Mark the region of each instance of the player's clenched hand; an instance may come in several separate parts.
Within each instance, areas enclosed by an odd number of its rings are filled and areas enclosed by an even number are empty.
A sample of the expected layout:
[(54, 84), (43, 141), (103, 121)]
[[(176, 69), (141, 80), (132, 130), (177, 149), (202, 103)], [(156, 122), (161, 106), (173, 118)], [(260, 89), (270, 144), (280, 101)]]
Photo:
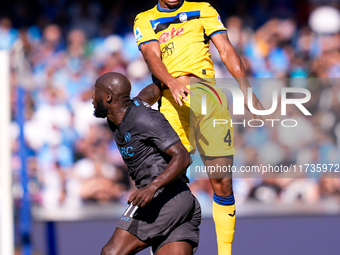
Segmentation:
[(188, 100), (187, 95), (192, 93), (190, 91), (185, 85), (176, 80), (173, 80), (173, 81), (167, 84), (174, 99), (179, 106), (181, 106), (183, 105), (182, 100), (183, 99), (187, 101)]
[(148, 186), (139, 189), (132, 193), (129, 198), (128, 201), (129, 205), (132, 201), (134, 206), (136, 205), (140, 207), (142, 207), (149, 203), (152, 200), (157, 189), (152, 185), (146, 185)]

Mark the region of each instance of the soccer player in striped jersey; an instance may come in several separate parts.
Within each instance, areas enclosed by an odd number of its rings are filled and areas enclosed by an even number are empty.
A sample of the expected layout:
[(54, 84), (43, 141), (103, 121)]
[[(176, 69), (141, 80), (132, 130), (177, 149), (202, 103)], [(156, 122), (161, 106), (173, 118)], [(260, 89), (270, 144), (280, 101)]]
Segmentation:
[[(160, 110), (164, 115), (178, 134), (183, 144), (189, 152), (194, 153), (197, 147), (205, 166), (232, 166), (235, 152), (234, 145), (233, 128), (230, 124), (230, 117), (226, 97), (221, 90), (214, 88), (214, 82), (207, 81), (215, 78), (215, 73), (209, 50), (209, 44), (210, 40), (214, 43), (219, 52), (222, 61), (232, 75), (236, 78), (246, 99), (249, 85), (241, 59), (228, 39), (227, 32), (217, 12), (208, 2), (189, 2), (182, 0), (159, 0), (157, 5), (153, 8), (137, 15), (135, 19), (134, 30), (136, 42), (150, 70), (159, 82), (160, 86), (152, 84), (142, 90), (138, 97), (152, 105), (161, 96)], [(220, 173), (218, 175), (210, 174), (209, 177), (214, 191), (213, 214), (217, 235), (218, 251), (220, 255), (231, 255), (235, 224), (235, 208), (231, 173), (224, 174)], [(200, 108), (201, 96), (205, 93), (210, 93), (212, 97), (207, 97), (207, 113), (203, 115)], [(210, 122), (212, 118), (228, 120), (228, 124), (213, 128)], [(253, 104), (256, 109), (261, 110), (265, 109), (253, 93)], [(196, 79), (196, 84), (202, 85), (189, 87), (190, 79)], [(192, 91), (194, 96), (190, 96), (190, 90)]]

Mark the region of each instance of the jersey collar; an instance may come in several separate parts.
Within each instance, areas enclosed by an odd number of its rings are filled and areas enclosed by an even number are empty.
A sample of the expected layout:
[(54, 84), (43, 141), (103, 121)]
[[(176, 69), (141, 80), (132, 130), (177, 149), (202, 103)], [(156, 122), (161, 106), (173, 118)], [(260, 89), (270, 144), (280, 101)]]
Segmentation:
[(177, 11), (181, 6), (182, 8), (182, 6), (184, 2), (184, 0), (182, 0), (182, 2), (179, 6), (178, 8), (169, 10), (170, 9), (162, 8), (158, 2), (157, 7), (158, 11), (163, 12), (172, 12)]
[(132, 107), (134, 105), (131, 99), (131, 102), (127, 109), (126, 110), (122, 120), (118, 125), (116, 125), (112, 122), (110, 123), (112, 123), (117, 127), (119, 127), (124, 124)]

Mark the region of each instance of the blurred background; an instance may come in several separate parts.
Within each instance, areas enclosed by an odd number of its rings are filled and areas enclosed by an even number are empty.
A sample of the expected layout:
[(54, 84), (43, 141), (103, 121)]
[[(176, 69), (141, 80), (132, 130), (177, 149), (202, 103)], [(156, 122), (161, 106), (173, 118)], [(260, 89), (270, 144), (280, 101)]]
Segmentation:
[[(151, 75), (136, 45), (132, 29), (134, 17), (140, 12), (153, 7), (158, 1), (131, 1), (11, 0), (2, 0), (0, 4), (0, 50), (10, 51), (11, 121), (10, 134), (12, 153), (11, 160), (15, 214), (15, 238), (18, 254), (95, 254), (89, 251), (67, 250), (68, 229), (73, 225), (74, 235), (81, 239), (81, 235), (95, 235), (91, 230), (78, 230), (88, 225), (89, 229), (101, 226), (107, 229), (100, 242), (92, 245), (99, 251), (109, 238), (115, 226), (112, 222), (120, 216), (126, 205), (126, 201), (134, 187), (127, 174), (127, 170), (118, 151), (112, 135), (105, 122), (93, 117), (92, 95), (95, 79), (106, 72), (119, 72), (128, 76), (132, 84), (132, 98), (151, 81)], [(235, 128), (235, 144), (237, 152), (234, 159), (236, 166), (266, 163), (274, 165), (285, 165), (305, 163), (340, 163), (340, 82), (340, 16), (339, 12), (340, 2), (335, 0), (256, 0), (211, 0), (211, 4), (216, 8), (228, 30), (229, 38), (241, 57), (249, 78), (270, 78), (283, 83), (276, 86), (303, 87), (312, 92), (312, 98), (306, 106), (313, 115), (307, 117), (294, 108), (289, 109), (289, 115), (299, 120), (299, 127), (294, 129), (265, 126), (261, 128)], [(273, 220), (282, 228), (282, 217), (313, 216), (318, 215), (332, 226), (339, 227), (340, 203), (340, 179), (321, 174), (303, 174), (297, 178), (277, 178), (278, 176), (257, 176), (260, 178), (234, 178), (234, 191), (242, 230), (236, 232), (234, 254), (250, 253), (237, 247), (246, 232), (252, 233), (245, 221), (264, 219)], [(211, 220), (212, 190), (208, 179), (191, 177), (190, 187), (201, 203), (204, 215), (207, 219), (202, 226), (208, 229), (202, 233), (213, 233), (213, 224)], [(211, 50), (218, 79), (232, 77), (221, 61), (216, 49), (212, 43)], [(268, 94), (268, 87), (259, 85), (254, 79), (253, 85), (255, 92), (267, 108), (271, 106), (271, 98)], [(289, 78), (308, 78), (308, 82), (292, 82)], [(269, 249), (251, 254), (274, 254)], [(206, 249), (215, 242), (212, 237), (211, 244), (207, 243), (199, 249)], [(273, 226), (266, 220), (262, 225), (266, 233), (265, 226)], [(269, 235), (273, 230), (266, 229)], [(325, 226), (321, 219), (320, 226)]]

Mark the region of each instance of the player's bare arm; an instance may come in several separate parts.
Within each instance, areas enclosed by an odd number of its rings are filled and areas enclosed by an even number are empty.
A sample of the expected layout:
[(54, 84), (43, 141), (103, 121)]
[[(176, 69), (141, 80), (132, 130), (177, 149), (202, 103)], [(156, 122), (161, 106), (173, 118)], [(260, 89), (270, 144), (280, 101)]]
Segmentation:
[(182, 106), (182, 97), (184, 100), (188, 100), (187, 95), (191, 91), (184, 85), (171, 76), (161, 59), (161, 53), (160, 48), (158, 42), (151, 42), (146, 44), (141, 45), (140, 49), (147, 64), (150, 70), (156, 77), (158, 79), (165, 84), (169, 88), (171, 92), (173, 97), (178, 105)]
[(190, 155), (182, 144), (183, 143), (177, 143), (169, 148), (165, 153), (172, 157), (172, 158), (167, 166), (164, 171), (145, 187), (139, 189), (129, 196), (128, 203), (133, 202), (133, 205), (141, 206), (142, 207), (149, 203), (153, 199), (154, 195), (157, 190), (166, 186), (182, 176), (185, 172), (190, 163)]
[(137, 97), (150, 105), (152, 105), (158, 101), (161, 96), (161, 91), (159, 87), (154, 83), (152, 83), (140, 91)]
[[(230, 42), (228, 38), (227, 33), (220, 33), (213, 36), (212, 40), (219, 52), (222, 61), (233, 77), (237, 80), (245, 98), (245, 108), (249, 111), (247, 103), (248, 88), (251, 87), (247, 79), (245, 70), (242, 62), (238, 54), (235, 49)], [(263, 106), (254, 93), (253, 92), (252, 98), (253, 104), (256, 109), (260, 110), (264, 110)], [(260, 119), (260, 116), (253, 114), (253, 119)]]

